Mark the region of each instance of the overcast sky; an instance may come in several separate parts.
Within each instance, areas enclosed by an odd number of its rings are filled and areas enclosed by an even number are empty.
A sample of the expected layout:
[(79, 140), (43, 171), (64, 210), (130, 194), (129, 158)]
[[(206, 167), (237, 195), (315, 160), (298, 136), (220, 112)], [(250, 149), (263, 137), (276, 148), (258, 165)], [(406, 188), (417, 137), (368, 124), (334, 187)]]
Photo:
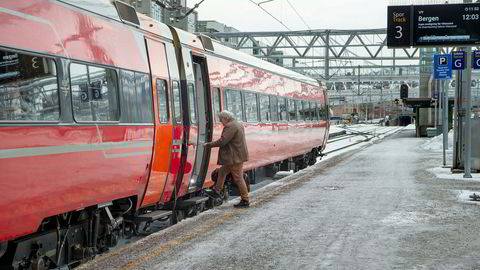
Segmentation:
[[(363, 29), (386, 28), (386, 24), (387, 0), (276, 0), (260, 5), (292, 30), (306, 30), (308, 25), (311, 29)], [(287, 29), (249, 0), (205, 0), (197, 10), (199, 14), (199, 20), (215, 20), (242, 31), (287, 31)], [(187, 0), (187, 6), (192, 7), (201, 0)], [(307, 25), (304, 24), (289, 4), (290, 3), (303, 18)], [(266, 0), (251, 0), (258, 3)]]

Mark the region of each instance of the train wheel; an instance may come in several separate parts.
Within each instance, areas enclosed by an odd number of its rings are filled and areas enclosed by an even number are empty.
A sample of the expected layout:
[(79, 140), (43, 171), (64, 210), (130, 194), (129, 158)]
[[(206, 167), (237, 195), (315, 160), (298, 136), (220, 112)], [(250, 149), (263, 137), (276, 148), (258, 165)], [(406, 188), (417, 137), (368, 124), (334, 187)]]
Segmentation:
[(204, 202), (198, 205), (198, 212), (200, 213), (204, 211), (205, 211), (206, 207), (206, 203)]
[(212, 209), (215, 205), (214, 199), (211, 197), (209, 197), (209, 198), (205, 204), (206, 209)]
[(294, 172), (298, 172), (298, 171), (303, 169), (307, 167), (308, 167), (309, 162), (310, 158), (309, 159), (309, 154), (306, 154), (302, 156), (298, 156), (295, 160), (295, 163)]
[(197, 215), (200, 211), (199, 210), (199, 206), (195, 205), (191, 207), (186, 211), (186, 216), (189, 217), (193, 217)]
[(316, 163), (317, 151), (315, 148), (314, 150), (311, 150), (313, 151), (309, 153), (308, 165), (311, 166), (315, 164)]
[(181, 210), (177, 210), (176, 213), (177, 222), (179, 222), (183, 220), (184, 218), (185, 220), (185, 211)]
[(185, 218), (185, 212), (182, 210), (177, 210), (171, 215), (170, 220), (170, 225), (176, 224)]

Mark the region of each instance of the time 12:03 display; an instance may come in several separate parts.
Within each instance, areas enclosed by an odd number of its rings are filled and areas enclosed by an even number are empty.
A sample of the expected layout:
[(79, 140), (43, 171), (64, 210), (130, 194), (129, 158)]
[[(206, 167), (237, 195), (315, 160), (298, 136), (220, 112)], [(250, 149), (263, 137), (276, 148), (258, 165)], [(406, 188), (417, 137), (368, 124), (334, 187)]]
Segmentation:
[(478, 14), (465, 14), (463, 15), (462, 16), (463, 20), (468, 21), (474, 20), (478, 20), (480, 19), (480, 15)]

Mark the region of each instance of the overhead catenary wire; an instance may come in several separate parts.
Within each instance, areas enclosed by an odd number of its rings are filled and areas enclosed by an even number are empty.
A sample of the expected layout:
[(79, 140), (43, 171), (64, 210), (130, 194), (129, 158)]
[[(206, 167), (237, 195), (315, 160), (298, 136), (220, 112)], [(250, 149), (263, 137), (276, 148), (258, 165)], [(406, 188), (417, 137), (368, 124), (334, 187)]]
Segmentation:
[[(252, 3), (257, 6), (261, 9), (271, 17), (278, 22), (287, 29), (287, 30), (292, 31), (289, 27), (285, 25), (282, 21), (278, 19), (272, 14), (262, 7), (261, 8), (260, 4), (268, 2), (271, 2), (269, 1), (265, 1), (258, 3), (257, 3), (252, 0), (248, 0)], [(314, 72), (318, 74), (318, 75), (322, 77), (323, 76), (319, 74), (318, 71), (314, 70)], [(303, 37), (302, 38), (308, 45), (308, 41)], [(292, 42), (295, 44), (293, 41)]]
[(263, 2), (259, 3), (257, 3), (252, 0), (248, 0), (252, 3), (257, 6), (270, 16), (279, 23), (283, 26), (290, 31), (292, 31), (289, 27), (285, 25), (282, 21), (278, 19), (273, 15), (261, 6), (259, 5)]
[(287, 0), (286, 1), (296, 14), (301, 20), (310, 31), (311, 29), (310, 27), (303, 18), (295, 8), (290, 2), (291, 1)]
[[(248, 0), (252, 3), (261, 9), (271, 17), (287, 29), (287, 30), (292, 31), (289, 27), (285, 25), (282, 21), (277, 18), (260, 5), (267, 2), (272, 2), (270, 1), (264, 1), (257, 3), (252, 0)], [(291, 3), (287, 0), (288, 3), (306, 25), (309, 29), (310, 31), (311, 29), (310, 28), (296, 10)], [(324, 76), (320, 74), (317, 70), (313, 70), (313, 72), (314, 72), (321, 77), (324, 78)], [(301, 37), (306, 44), (310, 43), (303, 37)], [(307, 63), (303, 63), (307, 66), (308, 68), (308, 64)], [(340, 44), (338, 42), (334, 41), (335, 42), (338, 44)], [(295, 42), (292, 41), (294, 44), (295, 46)], [(338, 72), (338, 71), (339, 70), (335, 71)], [(348, 48), (347, 51), (348, 53)]]

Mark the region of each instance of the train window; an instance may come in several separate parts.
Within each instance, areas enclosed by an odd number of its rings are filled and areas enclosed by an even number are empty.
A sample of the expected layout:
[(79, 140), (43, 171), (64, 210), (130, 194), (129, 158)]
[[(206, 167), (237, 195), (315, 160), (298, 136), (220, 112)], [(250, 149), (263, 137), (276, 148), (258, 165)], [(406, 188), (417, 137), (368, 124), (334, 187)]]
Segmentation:
[(289, 106), (288, 104), (289, 114), (289, 120), (292, 121), (296, 121), (297, 119), (297, 110), (295, 105), (295, 101), (291, 99), (288, 100)]
[(279, 119), (281, 121), (288, 121), (288, 106), (287, 99), (285, 98), (280, 98), (279, 105), (279, 112), (280, 110)]
[(135, 72), (121, 70), (120, 73), (122, 88), (122, 93), (121, 91), (122, 99), (122, 121), (127, 122), (134, 123), (138, 118), (136, 104), (136, 95), (135, 76)]
[(241, 95), (240, 91), (234, 90), (227, 90), (226, 93), (226, 106), (227, 110), (231, 112), (238, 121), (242, 121), (243, 120), (242, 113), (242, 102)]
[(301, 108), (300, 115), (302, 120), (305, 121), (309, 120), (309, 106), (307, 101), (301, 101)]
[(314, 120), (316, 121), (320, 120), (319, 116), (320, 106), (318, 102), (316, 102), (314, 103), (315, 109), (314, 111), (315, 115)]
[(271, 121), (278, 121), (278, 110), (279, 112), (278, 105), (278, 100), (276, 96), (269, 96), (270, 100), (270, 105), (271, 117)]
[(257, 94), (253, 93), (246, 92), (244, 95), (245, 103), (246, 121), (249, 122), (258, 122), (258, 109)]
[(319, 108), (319, 114), (320, 120), (327, 120), (327, 111), (326, 107), (327, 108), (323, 103), (320, 103), (318, 104)]
[(159, 111), (159, 119), (160, 123), (168, 123), (169, 118), (168, 111), (168, 94), (166, 81), (164, 80), (157, 79), (156, 82), (156, 87), (157, 99)]
[(38, 56), (32, 56), (0, 50), (0, 121), (58, 121), (59, 117), (59, 99), (57, 73), (55, 62), (51, 59)]
[(301, 115), (302, 107), (301, 101), (297, 100), (295, 100), (295, 107), (297, 118), (298, 122), (299, 121), (303, 120), (303, 116)]
[(270, 104), (269, 97), (265, 95), (259, 95), (260, 109), (260, 120), (263, 122), (267, 122), (271, 120), (270, 117)]
[(116, 71), (109, 69), (84, 65), (82, 64), (72, 63), (70, 66), (70, 77), (72, 96), (73, 111), (75, 120), (79, 122), (92, 121), (118, 121), (120, 113), (119, 109), (117, 79)]
[(219, 114), (221, 110), (220, 101), (221, 96), (220, 93), (220, 89), (218, 88), (214, 88), (213, 91), (213, 100), (214, 110), (216, 122), (220, 122), (218, 118), (218, 114)]
[(309, 102), (308, 118), (309, 121), (310, 119), (310, 121), (314, 120), (315, 114), (314, 115), (315, 106), (313, 102)]
[(180, 124), (182, 124), (183, 120), (182, 114), (180, 90), (179, 83), (178, 81), (173, 81), (172, 87), (173, 103), (173, 114), (175, 121), (175, 123)]
[(150, 76), (147, 74), (135, 73), (136, 85), (136, 90), (137, 104), (136, 106), (139, 111), (138, 114), (140, 118), (138, 122), (145, 123), (153, 123), (152, 106), (152, 94)]
[(196, 104), (196, 98), (194, 85), (191, 83), (189, 83), (188, 86), (188, 99), (189, 109), (190, 123), (197, 123), (197, 118), (196, 109), (197, 111)]

